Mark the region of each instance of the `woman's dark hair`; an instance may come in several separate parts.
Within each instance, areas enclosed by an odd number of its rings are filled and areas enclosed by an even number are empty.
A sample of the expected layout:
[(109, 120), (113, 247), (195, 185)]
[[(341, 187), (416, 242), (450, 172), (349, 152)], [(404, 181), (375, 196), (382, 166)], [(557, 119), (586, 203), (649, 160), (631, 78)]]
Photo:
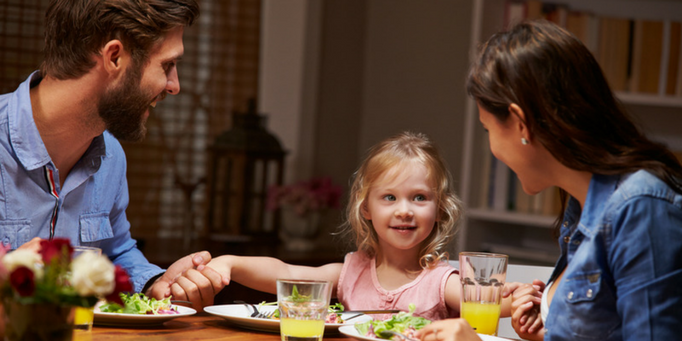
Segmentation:
[(134, 63), (139, 67), (145, 63), (153, 47), (164, 38), (168, 32), (178, 27), (190, 26), (199, 14), (199, 7), (196, 0), (51, 0), (46, 12), (45, 45), (45, 57), (40, 69), (43, 76), (47, 75), (60, 79), (70, 79), (77, 78), (88, 72), (95, 64), (93, 58), (107, 42), (113, 39), (119, 39), (130, 52)]
[[(663, 144), (652, 141), (645, 136), (629, 117), (614, 96), (595, 58), (580, 40), (564, 29), (548, 21), (541, 20), (523, 22), (506, 31), (495, 34), (483, 45), (479, 56), (471, 67), (467, 82), (467, 91), (484, 109), (494, 115), (499, 121), (504, 122), (510, 114), (509, 107), (514, 102), (525, 112), (525, 122), (533, 141), (540, 143), (562, 164), (572, 169), (605, 175), (624, 174), (643, 169), (647, 170), (662, 180), (678, 193), (682, 193), (682, 167), (674, 155)], [(566, 193), (562, 190), (562, 202), (565, 206)], [(556, 222), (560, 224), (561, 215)]]

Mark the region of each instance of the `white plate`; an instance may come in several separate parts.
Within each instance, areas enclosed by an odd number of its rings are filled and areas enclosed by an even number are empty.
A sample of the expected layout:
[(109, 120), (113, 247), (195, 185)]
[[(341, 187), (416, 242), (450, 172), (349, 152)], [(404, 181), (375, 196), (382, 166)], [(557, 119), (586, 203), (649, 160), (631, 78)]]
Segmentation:
[[(211, 314), (222, 317), (234, 325), (245, 328), (254, 330), (279, 333), (279, 319), (273, 319), (254, 318), (250, 317), (253, 311), (243, 304), (228, 304), (224, 305), (217, 305), (205, 307), (204, 311)], [(325, 333), (333, 333), (337, 332), (340, 326), (352, 326), (356, 323), (372, 320), (371, 316), (363, 315), (353, 319), (345, 324), (325, 323)], [(256, 303), (257, 310), (265, 312), (270, 312), (275, 310), (278, 306), (258, 306)], [(356, 314), (351, 313), (349, 314), (342, 313), (342, 320)]]
[[(370, 337), (362, 335), (357, 331), (353, 325), (345, 325), (339, 328), (339, 332), (342, 334), (357, 340), (368, 341), (386, 341), (386, 339)], [(488, 335), (478, 334), (482, 341), (509, 341), (509, 339), (502, 338)]]
[(196, 313), (196, 310), (184, 306), (172, 305), (172, 307), (177, 308), (178, 314), (147, 315), (139, 314), (109, 313), (101, 312), (98, 307), (95, 308), (94, 313), (94, 325), (103, 326), (139, 326), (160, 324), (166, 321), (180, 317), (192, 315)]

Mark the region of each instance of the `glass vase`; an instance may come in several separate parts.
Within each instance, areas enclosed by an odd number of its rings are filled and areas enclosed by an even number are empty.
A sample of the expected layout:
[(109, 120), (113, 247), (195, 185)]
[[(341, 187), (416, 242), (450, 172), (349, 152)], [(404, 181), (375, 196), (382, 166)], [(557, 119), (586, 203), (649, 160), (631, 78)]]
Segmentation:
[(319, 234), (320, 211), (312, 211), (302, 216), (298, 215), (293, 209), (287, 208), (281, 210), (283, 238), (284, 244), (286, 249), (292, 251), (309, 251), (315, 248), (315, 240)]
[(5, 341), (61, 341), (73, 339), (74, 321), (74, 307), (70, 306), (64, 306), (53, 304), (21, 304), (15, 301), (5, 299), (3, 302), (3, 317), (5, 328)]

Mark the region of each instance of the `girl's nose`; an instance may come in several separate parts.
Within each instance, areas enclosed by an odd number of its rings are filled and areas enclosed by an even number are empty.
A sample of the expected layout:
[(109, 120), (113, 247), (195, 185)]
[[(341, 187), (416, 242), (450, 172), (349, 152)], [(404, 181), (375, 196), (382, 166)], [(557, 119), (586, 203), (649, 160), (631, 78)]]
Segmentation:
[(412, 218), (414, 215), (413, 211), (410, 210), (405, 208), (398, 208), (394, 213), (394, 215), (395, 217), (403, 219)]

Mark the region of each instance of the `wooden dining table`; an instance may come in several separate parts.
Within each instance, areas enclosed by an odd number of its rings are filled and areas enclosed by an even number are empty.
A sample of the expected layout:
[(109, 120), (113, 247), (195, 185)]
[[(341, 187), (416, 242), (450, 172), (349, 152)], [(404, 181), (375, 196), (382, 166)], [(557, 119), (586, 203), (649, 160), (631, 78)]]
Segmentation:
[[(90, 341), (113, 340), (117, 341), (134, 340), (143, 340), (147, 341), (160, 340), (182, 340), (186, 341), (211, 340), (223, 340), (236, 341), (249, 340), (280, 341), (282, 336), (278, 333), (255, 331), (241, 328), (231, 324), (223, 318), (206, 313), (199, 313), (194, 315), (181, 317), (165, 322), (160, 325), (140, 327), (108, 327), (95, 325), (91, 331), (85, 331), (75, 330), (74, 341)], [(330, 334), (325, 333), (323, 340), (327, 341), (337, 341), (341, 340), (348, 341), (353, 339), (338, 333)]]

